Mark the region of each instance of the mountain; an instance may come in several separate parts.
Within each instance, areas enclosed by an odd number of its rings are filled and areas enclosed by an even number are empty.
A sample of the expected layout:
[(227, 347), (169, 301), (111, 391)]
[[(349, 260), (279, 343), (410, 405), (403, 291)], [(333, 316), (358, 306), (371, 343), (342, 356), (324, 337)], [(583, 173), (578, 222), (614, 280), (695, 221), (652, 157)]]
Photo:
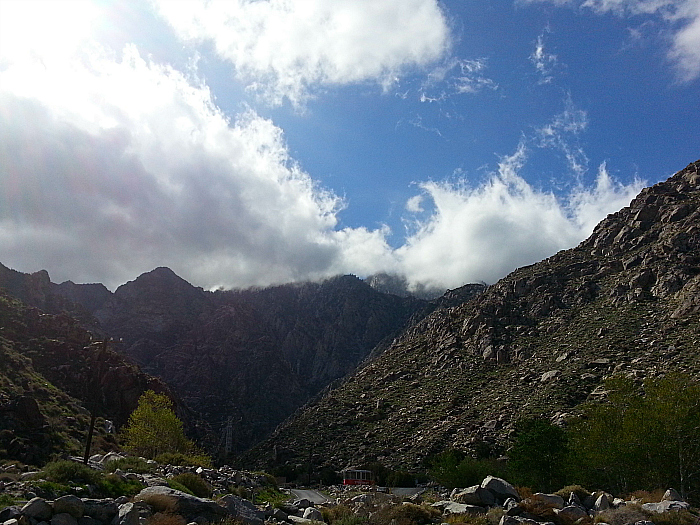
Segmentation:
[[(379, 343), (395, 335), (409, 322), (413, 322), (438, 305), (411, 297), (401, 297), (379, 292), (355, 276), (341, 276), (318, 283), (299, 283), (260, 289), (209, 292), (192, 285), (167, 268), (157, 268), (121, 286), (113, 293), (100, 284), (51, 283), (46, 271), (28, 275), (0, 266), (0, 285), (29, 304), (48, 312), (71, 315), (96, 334), (115, 339), (114, 349), (130, 359), (145, 371), (163, 379), (188, 410), (187, 423), (194, 438), (207, 441), (208, 448), (215, 448), (224, 430), (231, 427), (229, 448), (239, 452), (264, 438), (281, 422), (330, 384), (353, 371)], [(478, 293), (482, 288), (478, 286), (469, 293)]]
[[(36, 465), (44, 463), (54, 455), (62, 453), (82, 453), (91, 411), (102, 418), (111, 420), (118, 425), (124, 424), (135, 407), (140, 396), (147, 389), (165, 393), (169, 392), (163, 383), (141, 372), (121, 356), (109, 349), (107, 344), (93, 342), (91, 334), (79, 326), (77, 321), (65, 314), (52, 315), (26, 305), (0, 290), (0, 457), (13, 459)], [(105, 423), (101, 419), (92, 450), (109, 450), (116, 447), (115, 437), (105, 432)]]
[(248, 466), (270, 468), (308, 463), (310, 454), (316, 467), (340, 468), (374, 461), (404, 469), (419, 466), (428, 457), (449, 448), (497, 455), (506, 451), (518, 419), (542, 415), (561, 425), (584, 400), (605, 398), (603, 379), (617, 372), (639, 380), (677, 370), (698, 377), (700, 370), (700, 160), (661, 183), (643, 190), (627, 207), (605, 218), (586, 241), (536, 264), (519, 268), (468, 302), (436, 310), (403, 332), (379, 355), (344, 382), (288, 421), (240, 460)]

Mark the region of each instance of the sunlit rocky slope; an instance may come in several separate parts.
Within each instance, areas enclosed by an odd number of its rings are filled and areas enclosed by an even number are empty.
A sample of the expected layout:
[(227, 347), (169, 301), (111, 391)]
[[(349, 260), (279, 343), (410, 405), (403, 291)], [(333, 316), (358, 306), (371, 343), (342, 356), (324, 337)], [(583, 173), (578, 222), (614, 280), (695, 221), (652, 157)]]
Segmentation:
[(269, 468), (285, 464), (307, 464), (310, 457), (317, 467), (328, 465), (337, 468), (376, 460), (403, 469), (419, 465), (427, 457), (448, 448), (490, 450), (496, 456), (507, 448), (516, 421), (524, 416), (543, 415), (556, 422), (565, 420), (581, 402), (606, 395), (601, 382), (615, 372), (641, 379), (680, 370), (698, 376), (700, 368), (700, 160), (661, 183), (642, 191), (629, 206), (605, 218), (585, 242), (536, 264), (515, 271), (469, 302), (434, 312), (396, 338), (384, 352), (339, 387), (278, 428), (270, 438), (241, 459), (244, 464)]

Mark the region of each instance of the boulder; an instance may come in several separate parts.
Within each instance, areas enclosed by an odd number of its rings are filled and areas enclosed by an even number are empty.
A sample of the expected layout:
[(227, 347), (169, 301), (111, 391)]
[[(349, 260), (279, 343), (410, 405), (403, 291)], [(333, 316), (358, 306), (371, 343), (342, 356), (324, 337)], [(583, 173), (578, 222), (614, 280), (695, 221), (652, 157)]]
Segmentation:
[(237, 519), (251, 525), (263, 525), (264, 521), (264, 513), (249, 501), (234, 495), (228, 494), (221, 498), (221, 502), (225, 507), (226, 511)]
[(119, 507), (117, 515), (114, 518), (111, 523), (113, 525), (139, 525), (139, 509), (132, 503), (125, 503), (120, 506)]
[(78, 521), (75, 517), (68, 513), (57, 513), (52, 516), (50, 523), (52, 525), (78, 525)]
[(456, 489), (451, 496), (451, 500), (456, 502), (470, 505), (485, 506), (492, 506), (496, 503), (494, 495), (488, 490), (479, 485), (475, 485), (461, 490)]
[[(144, 489), (134, 497), (134, 502), (142, 501), (150, 505), (157, 511), (167, 510), (181, 515), (189, 521), (195, 521), (200, 517), (210, 522), (219, 521), (223, 518), (229, 515), (228, 504), (224, 503), (228, 508), (225, 508), (210, 499), (199, 498), (165, 486), (152, 486)], [(233, 498), (242, 499), (232, 495), (227, 495), (222, 501), (226, 498)]]
[(24, 515), (39, 521), (47, 521), (51, 519), (53, 512), (51, 505), (42, 498), (35, 497), (30, 500), (22, 507), (21, 512)]
[(664, 494), (662, 498), (662, 501), (683, 501), (683, 499), (679, 493), (674, 489), (673, 488), (669, 488)]
[(555, 494), (535, 493), (531, 498), (532, 500), (536, 500), (541, 502), (552, 508), (561, 509), (565, 507), (565, 502), (563, 498)]
[(597, 497), (592, 509), (599, 512), (609, 509), (611, 507), (610, 502), (606, 494), (604, 493)]
[(293, 505), (302, 510), (312, 506), (312, 504), (309, 499), (304, 498), (300, 498), (302, 499), (298, 499), (293, 502)]
[(117, 514), (118, 512), (118, 507), (113, 499), (87, 499), (82, 500), (84, 505), (84, 517), (88, 516), (102, 523), (110, 523)]
[(674, 510), (686, 510), (690, 508), (690, 506), (688, 503), (681, 501), (662, 501), (658, 503), (646, 503), (642, 505), (643, 509), (653, 513), (662, 514), (669, 511)]
[(510, 497), (518, 501), (521, 499), (518, 493), (512, 485), (503, 479), (491, 476), (487, 476), (481, 483), (481, 488), (485, 489), (492, 493), (498, 501), (504, 501)]
[(564, 507), (563, 509), (553, 509), (556, 516), (565, 521), (574, 522), (581, 518), (588, 517), (587, 512), (581, 507), (573, 505)]
[(83, 516), (85, 512), (85, 504), (80, 498), (74, 495), (66, 495), (58, 498), (53, 502), (53, 510), (55, 514), (66, 513), (77, 519)]
[(444, 506), (442, 511), (444, 515), (448, 515), (457, 514), (455, 515), (468, 514), (472, 515), (485, 514), (486, 512), (486, 508), (478, 506), (459, 503), (454, 502), (450, 501)]
[(307, 507), (304, 512), (303, 518), (316, 521), (323, 521), (323, 516), (320, 510), (313, 507)]
[(0, 523), (3, 523), (11, 519), (18, 519), (22, 515), (20, 507), (16, 506), (8, 506), (0, 511)]

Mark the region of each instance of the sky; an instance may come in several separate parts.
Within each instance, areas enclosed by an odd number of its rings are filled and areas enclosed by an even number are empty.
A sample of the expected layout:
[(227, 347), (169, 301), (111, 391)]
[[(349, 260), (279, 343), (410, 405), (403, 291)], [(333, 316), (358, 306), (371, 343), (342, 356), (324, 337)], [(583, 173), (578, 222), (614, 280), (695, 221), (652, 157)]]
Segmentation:
[(492, 283), (517, 268), (581, 243), (603, 217), (627, 205), (640, 189), (663, 180), (700, 157), (700, 0), (394, 0), (64, 1), (0, 0), (0, 263), (26, 273), (46, 268), (54, 282), (103, 283), (111, 289), (159, 266), (167, 266), (193, 284), (207, 289), (258, 286), (319, 279), (349, 273), (364, 277), (381, 271), (405, 276), (413, 286), (454, 288), (470, 282)]

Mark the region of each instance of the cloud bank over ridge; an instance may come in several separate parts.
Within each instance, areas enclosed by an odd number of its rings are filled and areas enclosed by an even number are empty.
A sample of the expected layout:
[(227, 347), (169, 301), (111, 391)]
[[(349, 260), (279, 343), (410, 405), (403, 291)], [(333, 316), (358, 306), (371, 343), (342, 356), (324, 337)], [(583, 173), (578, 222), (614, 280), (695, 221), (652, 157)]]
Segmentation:
[[(204, 79), (143, 57), (133, 44), (116, 53), (85, 37), (81, 44), (77, 36), (60, 54), (51, 54), (52, 40), (27, 40), (34, 47), (2, 48), (0, 81), (0, 262), (26, 272), (47, 268), (55, 281), (101, 282), (112, 288), (156, 266), (168, 266), (195, 284), (209, 288), (261, 285), (322, 278), (342, 273), (366, 275), (380, 271), (402, 273), (412, 282), (452, 288), (471, 281), (493, 281), (520, 265), (532, 263), (584, 239), (601, 218), (627, 204), (642, 186), (638, 180), (626, 186), (615, 183), (602, 165), (593, 186), (578, 185), (562, 196), (533, 187), (520, 174), (533, 150), (550, 148), (581, 158), (562, 133), (583, 132), (586, 115), (572, 107), (514, 150), (476, 185), (466, 177), (450, 182), (419, 182), (419, 192), (408, 200), (406, 220), (411, 226), (401, 247), (390, 246), (388, 227), (341, 228), (339, 218), (347, 203), (332, 191), (320, 186), (292, 157), (280, 126), (249, 108), (232, 117), (222, 113)], [(434, 2), (416, 2), (410, 4), (419, 11), (418, 21), (435, 27), (424, 34), (409, 26), (406, 33), (384, 32), (387, 44), (379, 55), (355, 48), (344, 62), (330, 63), (320, 52), (331, 40), (348, 49), (353, 45), (342, 40), (349, 29), (324, 17), (328, 34), (309, 49), (290, 50), (290, 56), (259, 71), (218, 42), (240, 72), (265, 83), (261, 92), (300, 103), (316, 88), (330, 83), (385, 82), (403, 69), (441, 60), (449, 35), (445, 35), (445, 17)], [(370, 19), (399, 27), (404, 7), (392, 12), (385, 6)], [(288, 8), (267, 16), (300, 16), (290, 4), (272, 2), (258, 8)], [(283, 44), (274, 40), (248, 43), (259, 55)], [(365, 63), (363, 71), (351, 73), (357, 59)], [(239, 8), (252, 8), (252, 3), (238, 2)], [(320, 1), (310, 4), (325, 14)]]

